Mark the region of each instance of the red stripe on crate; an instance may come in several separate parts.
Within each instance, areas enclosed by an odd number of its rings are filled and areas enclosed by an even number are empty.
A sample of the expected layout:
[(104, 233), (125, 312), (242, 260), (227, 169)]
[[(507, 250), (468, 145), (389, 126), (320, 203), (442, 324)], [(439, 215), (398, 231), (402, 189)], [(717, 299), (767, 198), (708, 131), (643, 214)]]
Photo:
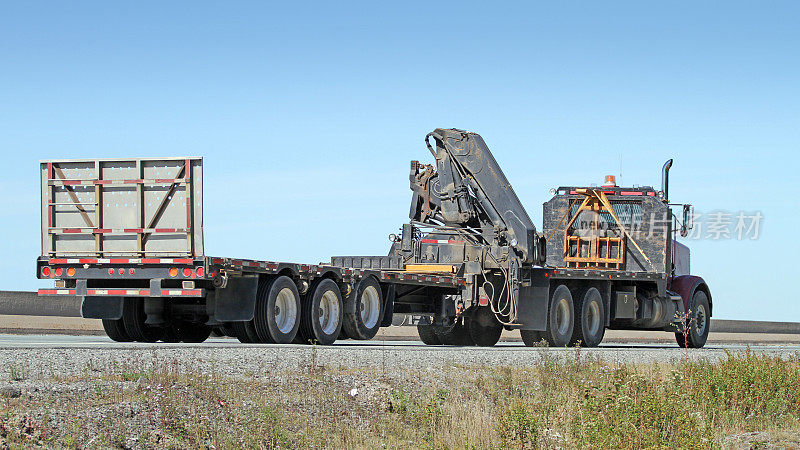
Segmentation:
[(125, 264), (129, 263), (130, 260), (128, 259), (111, 259), (108, 261), (112, 264)]
[(122, 230), (124, 231), (122, 232), (129, 233), (142, 233), (144, 230), (141, 228), (127, 228)]
[(145, 181), (142, 179), (132, 179), (128, 180), (123, 180), (123, 183), (128, 184), (137, 184), (142, 183)]
[[(60, 180), (61, 182), (64, 185), (76, 185), (81, 184), (81, 180)], [(55, 181), (59, 181), (59, 180), (55, 180)]]
[(155, 231), (155, 233), (170, 233), (177, 232), (177, 229), (173, 228), (156, 228)]
[(639, 191), (623, 191), (619, 193), (622, 195), (639, 196), (643, 195), (643, 193)]
[(92, 229), (93, 233), (99, 234), (110, 233), (112, 232), (112, 229), (99, 228)]
[(49, 262), (49, 264), (65, 264), (67, 263), (67, 259), (50, 259)]
[(63, 230), (62, 228), (62, 233), (81, 233), (81, 229), (77, 228), (64, 228)]

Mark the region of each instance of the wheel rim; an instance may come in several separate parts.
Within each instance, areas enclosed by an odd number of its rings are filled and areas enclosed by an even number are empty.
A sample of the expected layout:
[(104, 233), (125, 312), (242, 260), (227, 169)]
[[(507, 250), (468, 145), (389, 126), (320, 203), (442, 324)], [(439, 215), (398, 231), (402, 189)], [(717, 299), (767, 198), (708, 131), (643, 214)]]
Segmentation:
[(373, 328), (377, 324), (380, 307), (379, 302), (379, 295), (377, 289), (373, 286), (369, 286), (363, 291), (361, 298), (361, 311), (360, 313), (364, 326), (369, 329)]
[(698, 336), (702, 336), (705, 332), (707, 324), (707, 318), (704, 306), (698, 304), (694, 322), (695, 331)]
[(289, 333), (293, 328), (296, 321), (297, 313), (297, 306), (295, 301), (295, 297), (291, 289), (285, 288), (278, 293), (275, 303), (274, 315), (276, 324), (281, 333)]
[(587, 316), (588, 328), (591, 335), (596, 335), (599, 329), (600, 325), (600, 312), (598, 303), (593, 301), (589, 305), (587, 312)]
[(564, 335), (567, 333), (569, 326), (569, 321), (570, 317), (568, 301), (564, 298), (563, 298), (558, 301), (556, 312), (556, 318), (557, 328), (560, 335)]
[(328, 290), (323, 295), (320, 301), (319, 310), (319, 322), (323, 332), (328, 335), (332, 334), (335, 331), (338, 324), (339, 314), (340, 308), (337, 296), (333, 291)]

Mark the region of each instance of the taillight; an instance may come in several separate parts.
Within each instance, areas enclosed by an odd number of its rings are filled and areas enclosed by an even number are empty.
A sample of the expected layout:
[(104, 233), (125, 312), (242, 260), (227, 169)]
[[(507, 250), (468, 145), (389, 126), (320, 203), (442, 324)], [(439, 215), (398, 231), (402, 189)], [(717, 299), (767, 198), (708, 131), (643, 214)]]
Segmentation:
[(129, 274), (132, 275), (136, 274), (135, 273), (135, 269), (134, 268), (130, 268), (129, 270)]
[(51, 273), (51, 269), (48, 267), (46, 266), (42, 268), (41, 272), (43, 276), (48, 277), (49, 277)]
[(125, 273), (125, 269), (122, 268), (118, 269), (118, 271), (119, 275), (123, 275)]
[(111, 275), (115, 274), (114, 273), (114, 269), (113, 268), (109, 268), (108, 270), (108, 274)]
[(62, 268), (56, 268), (55, 271), (55, 276), (59, 276), (58, 277), (62, 276), (63, 270)]
[(203, 267), (198, 267), (195, 272), (198, 277), (202, 277), (203, 276), (205, 272)]
[(190, 277), (192, 273), (191, 269), (189, 268), (184, 268), (182, 272), (184, 277)]
[(174, 268), (170, 268), (169, 271), (170, 276), (174, 277), (177, 276), (178, 272), (178, 269), (173, 267)]
[(68, 268), (67, 271), (67, 275), (71, 277), (76, 275), (76, 269), (74, 268)]

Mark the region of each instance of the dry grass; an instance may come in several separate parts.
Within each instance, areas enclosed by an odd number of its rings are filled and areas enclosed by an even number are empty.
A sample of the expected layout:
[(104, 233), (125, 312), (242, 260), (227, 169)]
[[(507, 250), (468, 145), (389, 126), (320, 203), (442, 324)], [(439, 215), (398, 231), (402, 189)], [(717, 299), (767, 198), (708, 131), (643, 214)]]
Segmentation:
[(555, 358), (542, 351), (541, 362), (527, 368), (459, 366), (417, 371), (394, 369), (353, 369), (324, 367), (311, 360), (291, 371), (269, 371), (229, 379), (214, 373), (187, 373), (168, 362), (153, 370), (135, 366), (96, 367), (91, 364), (78, 376), (50, 379), (30, 379), (18, 368), (8, 385), (22, 387), (23, 394), (16, 398), (0, 397), (0, 447), (69, 447), (172, 448), (286, 448), (309, 447), (338, 448), (492, 448), (500, 446), (516, 448), (664, 448), (745, 447), (755, 445), (797, 446), (800, 438), (800, 357), (780, 358), (739, 352), (718, 363), (684, 361), (676, 364), (614, 365), (582, 357), (576, 350), (574, 358)]

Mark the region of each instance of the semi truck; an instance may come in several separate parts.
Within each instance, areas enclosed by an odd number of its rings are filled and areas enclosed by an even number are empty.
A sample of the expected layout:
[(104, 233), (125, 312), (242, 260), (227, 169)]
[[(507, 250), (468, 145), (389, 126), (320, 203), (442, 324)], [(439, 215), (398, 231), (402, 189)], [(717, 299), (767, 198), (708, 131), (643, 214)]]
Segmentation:
[(712, 297), (706, 281), (690, 273), (689, 249), (676, 240), (692, 228), (692, 205), (670, 203), (668, 182), (672, 159), (662, 167), (662, 187), (619, 187), (612, 175), (600, 186), (562, 186), (551, 190), (552, 198), (543, 204), (543, 228), (538, 231), (482, 137), (470, 131), (438, 128), (424, 138), (433, 163), (411, 162), (409, 179), (412, 197), (408, 222), (391, 235), (389, 254), (377, 256), (333, 256), (328, 263), (310, 264), (205, 255), (203, 237), (203, 158), (52, 160), (40, 162), (42, 251), (36, 262), (37, 278), (54, 280), (54, 287), (39, 290), (39, 296), (68, 295), (80, 297), (82, 317), (100, 319), (109, 338), (121, 342), (204, 342), (212, 332), (233, 337), (244, 343), (315, 343), (327, 345), (342, 339), (369, 340), (398, 313), (424, 317), (417, 326), (420, 340), (427, 345), (495, 346), (504, 330), (519, 330), (524, 345), (579, 346), (594, 347), (601, 343), (606, 329), (657, 330), (674, 333), (679, 346), (703, 348), (710, 328)]

